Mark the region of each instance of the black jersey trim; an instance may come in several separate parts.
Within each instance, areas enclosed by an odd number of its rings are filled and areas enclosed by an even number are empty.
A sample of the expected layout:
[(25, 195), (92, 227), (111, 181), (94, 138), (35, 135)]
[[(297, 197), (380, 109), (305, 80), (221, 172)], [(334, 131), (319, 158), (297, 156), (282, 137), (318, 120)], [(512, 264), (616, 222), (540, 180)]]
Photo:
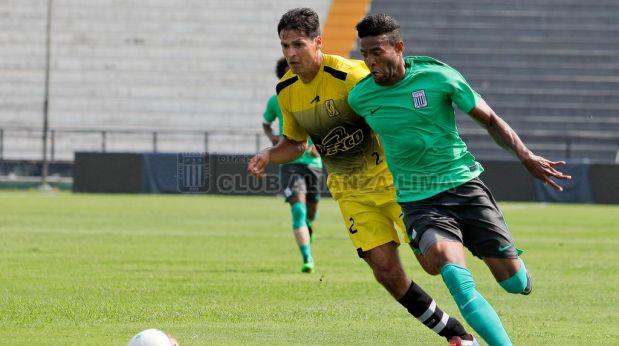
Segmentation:
[(343, 81), (345, 81), (347, 76), (347, 73), (333, 68), (328, 66), (324, 66), (324, 71), (330, 74), (334, 77)]
[(278, 83), (276, 87), (276, 93), (279, 94), (282, 90), (296, 82), (298, 80), (298, 76), (295, 76), (293, 77)]

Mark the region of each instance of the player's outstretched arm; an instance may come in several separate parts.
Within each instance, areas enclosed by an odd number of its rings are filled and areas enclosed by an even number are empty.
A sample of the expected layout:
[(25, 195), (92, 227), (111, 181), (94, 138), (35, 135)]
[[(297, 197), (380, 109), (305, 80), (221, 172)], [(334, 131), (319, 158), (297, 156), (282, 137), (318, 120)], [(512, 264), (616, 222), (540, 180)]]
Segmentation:
[(516, 155), (531, 174), (535, 177), (559, 191), (564, 189), (551, 179), (551, 177), (568, 180), (572, 177), (555, 169), (556, 166), (565, 164), (565, 161), (551, 161), (536, 155), (526, 147), (515, 131), (501, 118), (492, 109), (484, 100), (480, 98), (475, 106), (469, 113), (469, 115), (487, 129), (488, 132), (497, 144)]
[(263, 123), (262, 125), (263, 131), (267, 137), (271, 141), (273, 145), (276, 145), (277, 144), (279, 140), (279, 136), (274, 134), (272, 127), (270, 123)]
[(280, 164), (290, 162), (296, 159), (304, 153), (307, 146), (307, 142), (300, 142), (289, 139), (287, 137), (283, 137), (276, 145), (265, 149), (250, 159), (248, 166), (249, 173), (260, 178), (264, 175), (264, 171), (267, 165), (271, 163), (276, 164)]

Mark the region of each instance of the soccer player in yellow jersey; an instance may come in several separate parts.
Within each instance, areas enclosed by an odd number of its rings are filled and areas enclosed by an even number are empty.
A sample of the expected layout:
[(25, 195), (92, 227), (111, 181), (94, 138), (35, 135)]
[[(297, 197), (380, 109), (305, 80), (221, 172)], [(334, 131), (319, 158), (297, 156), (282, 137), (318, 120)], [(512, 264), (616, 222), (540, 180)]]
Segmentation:
[[(320, 185), (322, 181), (322, 162), (318, 153), (312, 143), (308, 141), (308, 150), (296, 160), (279, 166), (280, 182), (286, 202), (291, 205), (292, 227), (295, 239), (301, 253), (303, 260), (301, 271), (305, 273), (312, 273), (314, 269), (314, 262), (311, 252), (311, 245), (314, 235), (312, 227), (317, 215), (317, 211), (320, 195)], [(275, 146), (283, 134), (283, 123), (282, 114), (277, 101), (277, 95), (273, 95), (268, 101), (264, 115), (263, 130)], [(286, 59), (282, 57), (277, 61), (276, 68), (277, 77), (281, 79), (289, 69)], [(278, 136), (274, 134), (271, 125), (276, 118), (279, 126)]]
[[(357, 116), (347, 104), (347, 95), (354, 85), (368, 74), (367, 68), (362, 61), (352, 60), (322, 53), (318, 15), (312, 10), (305, 7), (288, 11), (281, 18), (277, 28), (283, 52), (291, 70), (286, 73), (276, 87), (279, 103), (283, 116), (283, 137), (275, 146), (265, 149), (251, 159), (248, 169), (251, 174), (261, 177), (268, 163), (280, 164), (292, 161), (304, 153), (307, 146), (307, 141), (310, 137), (321, 156), (329, 174), (327, 184), (331, 193), (338, 203), (349, 235), (360, 257), (364, 259), (372, 269), (377, 281), (417, 319), (441, 336), (453, 341), (451, 345), (477, 345), (476, 341), (464, 328), (459, 321), (443, 312), (429, 295), (407, 277), (403, 269), (397, 250), (400, 241), (409, 242), (401, 218), (401, 210), (395, 200), (395, 189), (383, 157), (383, 150), (376, 136), (361, 117)], [(395, 227), (396, 223), (401, 232), (399, 237)]]

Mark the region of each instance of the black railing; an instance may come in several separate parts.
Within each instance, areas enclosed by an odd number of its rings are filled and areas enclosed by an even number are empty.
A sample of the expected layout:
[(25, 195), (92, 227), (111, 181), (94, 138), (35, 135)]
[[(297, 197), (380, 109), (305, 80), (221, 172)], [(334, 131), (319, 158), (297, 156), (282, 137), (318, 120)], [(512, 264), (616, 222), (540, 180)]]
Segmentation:
[[(212, 136), (225, 137), (241, 136), (247, 144), (245, 152), (258, 151), (269, 143), (268, 139), (260, 132), (249, 130), (236, 130), (232, 129), (211, 131), (184, 129), (167, 129), (163, 130), (111, 128), (103, 129), (66, 127), (53, 127), (48, 131), (48, 153), (51, 161), (55, 160), (58, 156), (59, 149), (57, 144), (59, 136), (69, 136), (74, 135), (76, 139), (80, 136), (89, 135), (98, 135), (99, 139), (95, 150), (92, 149), (93, 145), (86, 149), (76, 144), (72, 151), (94, 151), (107, 152), (113, 142), (125, 143), (130, 140), (114, 140), (110, 138), (114, 135), (135, 135), (143, 138), (147, 135), (150, 139), (150, 150), (155, 153), (160, 151), (161, 139), (165, 136), (175, 136), (182, 135), (191, 136), (196, 139), (192, 151), (198, 151), (211, 152), (210, 146), (215, 143)], [(6, 127), (0, 127), (0, 160), (4, 159), (11, 140), (24, 136), (29, 138), (31, 143), (36, 143), (37, 139), (41, 144), (43, 140), (43, 132), (41, 128), (29, 127)], [(66, 147), (63, 152), (67, 151)]]

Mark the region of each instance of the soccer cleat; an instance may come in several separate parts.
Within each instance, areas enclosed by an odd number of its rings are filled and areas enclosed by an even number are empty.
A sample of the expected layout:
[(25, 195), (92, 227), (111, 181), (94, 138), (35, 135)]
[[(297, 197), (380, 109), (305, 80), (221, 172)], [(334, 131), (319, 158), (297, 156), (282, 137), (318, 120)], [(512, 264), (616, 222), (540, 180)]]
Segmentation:
[(312, 261), (307, 261), (309, 262), (304, 262), (301, 271), (304, 273), (313, 273), (315, 269), (314, 262)]
[(475, 337), (470, 334), (467, 336), (473, 339), (471, 340), (462, 339), (461, 337), (457, 336), (452, 337), (449, 341), (449, 346), (479, 346), (479, 344), (476, 339)]
[(529, 295), (532, 291), (532, 279), (529, 273), (529, 272), (526, 273), (527, 283), (525, 288), (521, 294), (524, 295)]

